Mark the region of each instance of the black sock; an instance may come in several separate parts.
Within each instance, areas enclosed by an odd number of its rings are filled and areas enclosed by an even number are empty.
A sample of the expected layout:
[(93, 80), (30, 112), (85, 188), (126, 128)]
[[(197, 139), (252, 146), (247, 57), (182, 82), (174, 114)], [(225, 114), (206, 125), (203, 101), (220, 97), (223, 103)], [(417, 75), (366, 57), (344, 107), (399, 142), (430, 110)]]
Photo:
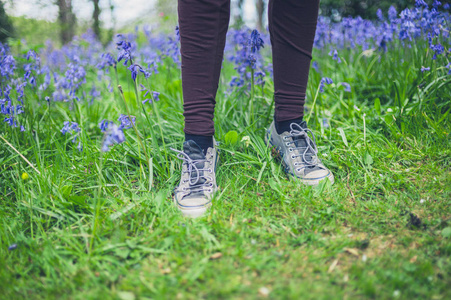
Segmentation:
[(278, 122), (275, 121), (275, 125), (277, 133), (280, 134), (286, 131), (290, 132), (291, 131), (290, 124), (293, 123), (300, 124), (303, 120), (302, 116), (301, 118), (289, 120)]
[(205, 136), (189, 134), (185, 133), (185, 141), (192, 140), (197, 144), (198, 144), (203, 151), (206, 156), (207, 149), (210, 147), (213, 147), (213, 136)]

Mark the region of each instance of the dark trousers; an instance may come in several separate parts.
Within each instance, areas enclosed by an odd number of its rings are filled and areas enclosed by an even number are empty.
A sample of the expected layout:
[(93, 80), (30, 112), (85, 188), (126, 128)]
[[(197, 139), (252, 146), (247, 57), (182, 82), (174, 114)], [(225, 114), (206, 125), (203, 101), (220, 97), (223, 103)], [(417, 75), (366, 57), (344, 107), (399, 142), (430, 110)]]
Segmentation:
[[(185, 133), (197, 135), (210, 136), (214, 134), (214, 126), (213, 121), (215, 102), (230, 14), (230, 0), (178, 0), (179, 25), (181, 42), (183, 95), (184, 101)], [(275, 120), (279, 122), (302, 118), (313, 43), (317, 24), (319, 0), (269, 0), (268, 15), (273, 58), (275, 110)]]

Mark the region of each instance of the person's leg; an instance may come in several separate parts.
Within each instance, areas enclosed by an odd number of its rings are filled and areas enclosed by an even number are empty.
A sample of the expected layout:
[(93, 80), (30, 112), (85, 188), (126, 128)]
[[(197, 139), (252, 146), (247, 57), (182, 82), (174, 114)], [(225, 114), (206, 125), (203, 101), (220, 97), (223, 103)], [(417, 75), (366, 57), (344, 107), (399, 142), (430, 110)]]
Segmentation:
[(327, 177), (332, 184), (335, 178), (331, 171), (323, 165), (317, 156), (318, 152), (313, 134), (303, 119), (305, 98), (312, 51), (317, 21), (319, 5), (319, 0), (269, 0), (268, 14), (269, 18), (269, 26), (273, 53), (275, 112), (274, 121), (267, 131), (265, 139), (268, 144), (275, 149), (283, 164), (286, 172), (296, 177), (307, 185), (316, 185)]
[(303, 117), (306, 91), (312, 51), (317, 22), (319, 6), (319, 0), (269, 0), (268, 15), (273, 57), (274, 79), (275, 115), (274, 117), (276, 128), (279, 134), (285, 131), (289, 131), (291, 122), (300, 123)]
[(215, 172), (217, 161), (217, 153), (213, 143), (214, 126), (213, 121), (215, 102), (229, 20), (230, 10), (230, 0), (178, 0), (179, 28), (181, 43), (182, 67), (182, 81), (184, 105), (185, 129), (185, 141), (183, 145), (183, 151), (176, 150), (183, 161), (180, 182), (174, 193), (174, 198), (178, 208), (184, 215), (194, 217), (202, 216), (212, 204), (212, 198), (217, 189)]
[(186, 140), (194, 140), (205, 152), (208, 147), (212, 147), (212, 138), (214, 134), (214, 127), (213, 120), (215, 104), (215, 98), (217, 90), (230, 14), (230, 0), (178, 0), (179, 27), (181, 40), (182, 70), (182, 79), (185, 125), (184, 131)]

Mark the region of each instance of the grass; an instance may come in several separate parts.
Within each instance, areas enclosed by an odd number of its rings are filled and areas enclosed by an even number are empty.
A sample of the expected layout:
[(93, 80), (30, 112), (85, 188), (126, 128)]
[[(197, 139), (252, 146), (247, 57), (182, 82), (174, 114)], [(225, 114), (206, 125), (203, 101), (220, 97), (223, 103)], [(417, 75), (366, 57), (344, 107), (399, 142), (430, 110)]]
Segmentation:
[[(342, 63), (331, 60), (326, 51), (314, 50), (321, 73), (311, 69), (307, 106), (310, 127), (314, 129), (323, 162), (335, 173), (336, 183), (332, 186), (327, 182), (313, 189), (287, 178), (264, 144), (263, 138), (272, 107), (272, 82), (268, 77), (264, 88), (255, 87), (256, 125), (247, 126), (250, 93), (240, 89), (226, 95), (227, 83), (235, 72), (229, 62), (224, 65), (216, 112), (216, 137), (221, 143), (220, 165), (217, 175), (220, 190), (209, 213), (203, 219), (184, 219), (173, 205), (171, 193), (179, 178), (180, 162), (168, 147), (180, 148), (183, 136), (180, 70), (168, 58), (161, 65), (159, 73), (143, 84), (161, 92), (161, 100), (143, 108), (140, 103), (143, 92), (135, 96), (133, 83), (124, 67), (118, 67), (118, 77), (148, 154), (152, 157), (153, 173), (149, 173), (146, 159), (133, 129), (126, 131), (127, 141), (100, 155), (101, 134), (96, 124), (103, 119), (115, 120), (125, 109), (118, 90), (108, 93), (106, 80), (98, 81), (95, 70), (88, 71), (88, 84), (95, 83), (102, 89), (102, 98), (89, 105), (86, 101), (76, 102), (71, 110), (67, 103), (53, 102), (47, 107), (40, 96), (27, 87), (26, 131), (20, 132), (2, 124), (0, 148), (0, 289), (3, 299), (31, 298), (112, 299), (282, 298), (401, 298), (446, 299), (450, 297), (451, 259), (451, 201), (449, 76), (437, 68), (423, 75), (418, 68), (432, 63), (430, 52), (415, 57), (417, 49), (404, 50), (404, 62), (397, 59), (401, 52), (393, 49), (387, 54), (376, 52), (362, 55), (362, 50), (342, 50)], [(61, 135), (62, 122), (70, 120), (80, 123), (83, 151), (79, 152), (69, 136)], [(328, 75), (335, 81), (317, 96), (315, 107), (310, 107), (322, 76)], [(337, 82), (350, 82), (353, 92), (347, 93)]]

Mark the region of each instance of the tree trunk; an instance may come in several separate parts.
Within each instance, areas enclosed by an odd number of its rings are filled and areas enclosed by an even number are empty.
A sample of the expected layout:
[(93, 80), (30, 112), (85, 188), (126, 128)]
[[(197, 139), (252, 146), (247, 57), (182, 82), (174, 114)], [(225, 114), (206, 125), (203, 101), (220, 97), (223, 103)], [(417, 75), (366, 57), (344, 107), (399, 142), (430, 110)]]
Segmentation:
[(101, 12), (100, 8), (99, 3), (100, 0), (92, 0), (93, 4), (94, 4), (93, 19), (93, 30), (98, 40), (101, 40), (100, 31), (100, 24), (99, 17)]
[(261, 33), (263, 29), (263, 18), (265, 5), (265, 1), (263, 0), (258, 0), (256, 1), (257, 19), (257, 28)]
[(74, 14), (72, 11), (72, 0), (57, 0), (57, 4), (59, 11), (58, 15), (58, 19), (60, 24), (61, 32), (60, 30), (60, 35), (62, 43), (65, 44), (71, 41), (74, 35), (75, 31), (75, 23), (76, 19)]
[(237, 28), (241, 28), (244, 23), (243, 19), (243, 15), (244, 13), (243, 8), (244, 0), (237, 0), (237, 4), (238, 12), (235, 18), (234, 26)]

